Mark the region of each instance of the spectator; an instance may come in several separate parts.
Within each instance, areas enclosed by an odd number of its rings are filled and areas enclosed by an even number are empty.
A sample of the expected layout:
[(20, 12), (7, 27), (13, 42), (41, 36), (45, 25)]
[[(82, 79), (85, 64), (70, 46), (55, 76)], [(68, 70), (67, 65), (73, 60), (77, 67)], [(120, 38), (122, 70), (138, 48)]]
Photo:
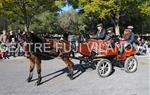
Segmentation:
[(8, 58), (9, 60), (7, 48), (5, 44), (1, 42), (0, 43), (0, 56), (1, 60), (3, 57), (4, 59)]
[(71, 32), (69, 32), (68, 35), (68, 41), (72, 42), (73, 41), (73, 37)]
[(16, 38), (12, 38), (12, 39), (10, 43), (9, 49), (10, 47), (9, 51), (10, 50), (9, 54), (10, 52), (10, 56), (16, 57), (16, 51), (17, 45), (15, 39)]
[(18, 32), (16, 34), (16, 41), (18, 44), (17, 43), (17, 48), (16, 52), (17, 56), (23, 56), (23, 54), (24, 54), (21, 46), (22, 40), (21, 36), (22, 38), (22, 34), (20, 30), (18, 30)]
[(21, 42), (22, 44), (22, 41), (26, 41), (27, 39), (26, 40), (27, 36), (26, 38), (27, 35), (25, 31), (21, 34), (22, 39)]
[(21, 41), (21, 34), (22, 34), (20, 30), (18, 30), (17, 34), (16, 32), (16, 37), (14, 38), (16, 38), (18, 43), (22, 42)]
[(5, 29), (4, 31), (3, 29), (3, 33), (4, 34), (0, 35), (0, 40), (2, 43), (6, 43), (7, 41), (8, 36)]
[(10, 31), (9, 33), (9, 37), (8, 38), (10, 44), (12, 40), (13, 37), (14, 39), (15, 40), (16, 40), (16, 36), (15, 36), (13, 31)]
[(146, 54), (148, 50), (148, 46), (146, 41), (143, 39), (141, 39), (140, 44), (138, 47), (138, 53), (141, 54)]
[(65, 31), (63, 35), (63, 40), (64, 40), (68, 41), (69, 32)]
[(79, 36), (79, 43), (84, 43), (85, 41), (84, 35), (82, 34), (80, 35)]
[(3, 49), (4, 47), (1, 41), (0, 44), (0, 58), (1, 60), (4, 56), (4, 54)]

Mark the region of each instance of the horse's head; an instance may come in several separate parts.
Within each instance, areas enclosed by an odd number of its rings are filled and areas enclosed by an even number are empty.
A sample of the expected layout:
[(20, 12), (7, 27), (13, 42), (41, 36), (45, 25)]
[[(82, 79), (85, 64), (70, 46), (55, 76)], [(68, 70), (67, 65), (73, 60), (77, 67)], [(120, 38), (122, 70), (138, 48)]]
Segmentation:
[(47, 49), (47, 47), (51, 49), (52, 47), (53, 49), (53, 41), (52, 40), (48, 41), (47, 42), (45, 37), (42, 38), (38, 36), (34, 33), (28, 32), (27, 32), (22, 35), (24, 37), (21, 37), (25, 40), (24, 41), (23, 45), (25, 53), (27, 56), (27, 57), (31, 55), (33, 52), (34, 54), (37, 53), (35, 54), (40, 53), (45, 51), (45, 46)]
[(21, 45), (23, 48), (25, 52), (25, 56), (28, 57), (32, 56), (31, 55), (31, 51), (32, 53), (34, 44), (38, 43), (42, 43), (42, 40), (37, 36), (33, 33), (29, 32), (25, 32), (23, 33), (21, 39), (22, 37)]
[(26, 38), (26, 42), (29, 43), (33, 43), (33, 37), (31, 36), (34, 34), (30, 32), (26, 32), (25, 36)]
[(28, 32), (23, 32), (21, 36), (21, 40), (20, 44), (22, 47), (25, 53), (25, 55), (28, 59), (31, 55), (29, 51), (29, 45), (27, 43), (33, 42), (32, 41), (30, 37), (30, 33)]

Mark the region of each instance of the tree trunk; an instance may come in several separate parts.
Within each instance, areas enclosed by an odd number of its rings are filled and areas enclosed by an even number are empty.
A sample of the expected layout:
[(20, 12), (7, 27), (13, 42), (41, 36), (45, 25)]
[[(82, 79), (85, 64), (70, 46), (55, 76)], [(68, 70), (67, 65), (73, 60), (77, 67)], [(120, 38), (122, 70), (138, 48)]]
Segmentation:
[(24, 30), (25, 32), (29, 31), (29, 19), (26, 7), (26, 3), (24, 2), (22, 7), (23, 11), (22, 11), (24, 16), (23, 20), (24, 18)]
[(115, 24), (116, 22), (115, 27), (115, 33), (116, 35), (120, 35), (120, 29), (119, 24), (120, 16), (118, 14), (115, 18)]
[(120, 35), (120, 28), (118, 23), (115, 27), (115, 33), (116, 35)]
[(24, 13), (24, 29), (26, 32), (30, 30), (29, 29), (28, 17), (27, 13)]
[(29, 29), (28, 25), (25, 24), (24, 27), (24, 31), (27, 32), (29, 31)]
[(120, 35), (119, 20), (119, 16), (114, 16), (115, 18), (114, 19), (111, 17), (110, 16), (111, 21), (113, 24), (115, 28), (115, 33), (116, 35)]

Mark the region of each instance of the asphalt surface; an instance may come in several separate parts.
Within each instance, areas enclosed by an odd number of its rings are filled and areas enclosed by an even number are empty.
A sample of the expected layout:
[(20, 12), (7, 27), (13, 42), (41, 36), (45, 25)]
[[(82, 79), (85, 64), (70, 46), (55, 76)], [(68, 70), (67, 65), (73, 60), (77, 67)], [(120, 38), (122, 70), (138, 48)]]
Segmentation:
[(76, 65), (80, 62), (77, 60), (72, 60), (75, 64), (75, 72), (77, 77), (73, 80), (71, 80), (67, 77), (66, 76), (66, 65), (58, 58), (48, 61), (43, 61), (42, 64), (42, 77), (43, 75), (42, 83), (39, 87), (35, 86), (36, 78), (37, 78), (36, 69), (34, 72), (34, 77), (32, 82), (28, 83), (25, 81), (28, 75), (29, 66), (28, 61), (27, 59), (23, 57), (11, 58), (7, 60), (0, 60), (0, 95), (150, 95), (150, 56), (149, 55), (145, 56), (138, 56), (137, 58), (139, 62), (138, 69), (136, 72), (131, 74), (127, 73), (119, 68), (115, 67), (114, 69), (115, 69), (114, 73), (110, 76), (106, 78), (100, 78), (97, 74), (95, 70), (88, 69), (85, 73), (77, 72), (78, 68), (79, 70), (79, 65)]

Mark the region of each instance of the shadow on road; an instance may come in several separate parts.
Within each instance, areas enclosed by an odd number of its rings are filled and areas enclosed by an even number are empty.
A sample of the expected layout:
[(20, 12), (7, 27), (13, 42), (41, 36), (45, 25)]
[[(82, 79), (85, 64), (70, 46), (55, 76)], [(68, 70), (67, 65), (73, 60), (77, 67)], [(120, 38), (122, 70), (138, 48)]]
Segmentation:
[[(68, 72), (68, 69), (66, 68), (59, 70), (49, 74), (42, 76), (42, 78), (45, 78), (50, 76), (56, 74), (56, 75), (46, 80), (42, 81), (40, 85), (45, 83), (60, 76)], [(74, 64), (74, 75), (73, 79), (77, 78), (78, 77), (83, 73), (84, 73), (83, 69), (81, 68), (80, 64), (76, 64), (75, 66)], [(31, 81), (35, 81), (39, 79), (36, 79), (38, 78), (34, 79)]]

